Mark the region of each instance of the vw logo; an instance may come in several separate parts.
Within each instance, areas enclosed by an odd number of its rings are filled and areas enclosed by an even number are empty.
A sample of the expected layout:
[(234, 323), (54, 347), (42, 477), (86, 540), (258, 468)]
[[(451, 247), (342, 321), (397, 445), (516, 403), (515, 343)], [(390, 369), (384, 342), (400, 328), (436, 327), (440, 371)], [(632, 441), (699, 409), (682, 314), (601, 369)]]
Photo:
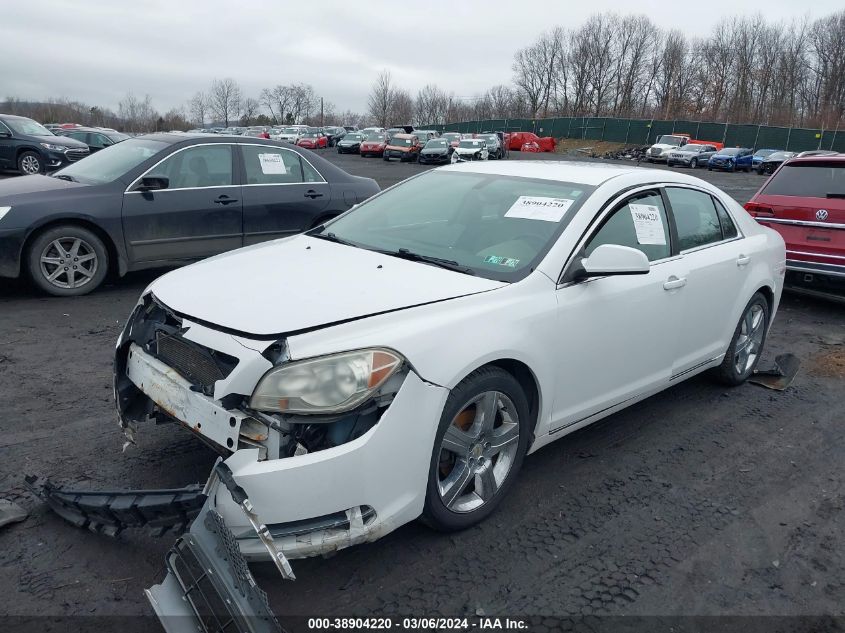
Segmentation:
[(821, 221), (825, 221), (827, 220), (829, 215), (828, 211), (824, 209), (821, 209), (816, 212), (816, 216), (817, 220)]

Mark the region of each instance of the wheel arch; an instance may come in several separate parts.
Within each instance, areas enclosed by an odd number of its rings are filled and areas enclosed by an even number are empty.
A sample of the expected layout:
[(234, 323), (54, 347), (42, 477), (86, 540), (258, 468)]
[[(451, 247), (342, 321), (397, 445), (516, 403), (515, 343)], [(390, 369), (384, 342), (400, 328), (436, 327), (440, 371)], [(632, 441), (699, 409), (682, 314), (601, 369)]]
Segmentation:
[(37, 154), (42, 158), (40, 159), (44, 161), (43, 154), (39, 148), (33, 145), (21, 145), (16, 148), (15, 153), (15, 169), (21, 156), (21, 155), (27, 152), (33, 152)]
[(529, 451), (536, 438), (541, 406), (541, 393), (538, 379), (532, 369), (525, 362), (512, 358), (502, 358), (488, 361), (466, 373), (456, 384), (462, 381), (473, 372), (486, 367), (496, 367), (509, 373), (520, 385), (528, 400), (529, 408), (530, 423), (532, 434), (529, 444)]
[(74, 217), (52, 218), (32, 229), (26, 237), (22, 246), (20, 257), (20, 261), (23, 262), (29, 251), (33, 242), (43, 232), (57, 226), (68, 225), (80, 226), (92, 232), (103, 241), (108, 253), (109, 259), (108, 273), (117, 272), (122, 275), (120, 255), (114, 242), (109, 233), (96, 223), (86, 218)]

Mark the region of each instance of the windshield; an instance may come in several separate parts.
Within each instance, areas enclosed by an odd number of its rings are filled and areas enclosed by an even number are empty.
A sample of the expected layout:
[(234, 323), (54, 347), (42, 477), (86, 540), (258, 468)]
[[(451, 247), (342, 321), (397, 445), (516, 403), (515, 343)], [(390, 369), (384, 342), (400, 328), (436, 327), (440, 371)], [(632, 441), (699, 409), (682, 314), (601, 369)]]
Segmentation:
[(350, 133), (345, 135), (345, 136), (341, 142), (348, 141), (361, 141), (363, 137), (361, 134), (354, 133)]
[(74, 181), (86, 184), (102, 184), (113, 181), (169, 146), (166, 142), (141, 139), (129, 139), (97, 152), (57, 172), (55, 176), (64, 175), (71, 177)]
[(766, 157), (776, 153), (776, 150), (766, 149), (757, 150), (754, 154), (755, 157)]
[(837, 196), (845, 196), (845, 164), (838, 162), (802, 162), (787, 163), (768, 181), (762, 193), (766, 195), (774, 195), (821, 198), (826, 198), (833, 194)]
[(459, 145), (460, 148), (480, 148), (484, 144), (484, 140), (474, 139), (465, 139), (460, 142)]
[(318, 138), (319, 134), (315, 132), (307, 132), (302, 135), (302, 136), (306, 138)]
[(369, 134), (371, 135), (367, 136), (366, 140), (372, 142), (383, 142), (385, 139), (385, 135), (381, 134)]
[(437, 148), (445, 148), (449, 146), (448, 141), (441, 139), (432, 139), (427, 142), (425, 146), (426, 149)]
[(701, 145), (693, 144), (688, 144), (681, 147), (680, 151), (688, 152), (697, 153), (704, 151), (705, 146)]
[(455, 140), (460, 140), (462, 136), (458, 133), (448, 133), (450, 134), (445, 134), (441, 137), (450, 141)]
[(282, 133), (289, 134), (297, 134), (299, 130), (296, 128), (285, 128)]
[(24, 119), (7, 119), (3, 121), (15, 132), (19, 134), (38, 136), (53, 136), (54, 134), (49, 130), (34, 120), (22, 118)]
[(725, 148), (719, 152), (719, 154), (729, 156), (733, 156), (738, 155), (741, 150), (739, 149), (741, 148)]
[(408, 180), (374, 197), (319, 230), (364, 248), (396, 252), (403, 249), (425, 256), (453, 261), (488, 279), (516, 281), (526, 276), (548, 250), (594, 188), (580, 184), (476, 173), (434, 170)]
[(411, 138), (406, 138), (392, 137), (389, 144), (393, 146), (411, 146)]
[(680, 146), (680, 145), (685, 139), (682, 137), (670, 135), (663, 135), (658, 139), (657, 143), (660, 144), (676, 145)]

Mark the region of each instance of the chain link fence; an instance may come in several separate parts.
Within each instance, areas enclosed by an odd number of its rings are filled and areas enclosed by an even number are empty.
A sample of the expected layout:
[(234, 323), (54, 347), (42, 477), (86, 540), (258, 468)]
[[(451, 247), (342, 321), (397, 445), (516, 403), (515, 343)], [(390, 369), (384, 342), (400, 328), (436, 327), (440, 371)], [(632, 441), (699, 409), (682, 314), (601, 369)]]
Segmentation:
[(821, 150), (831, 150), (845, 153), (845, 130), (830, 130), (681, 120), (625, 119), (602, 117), (559, 117), (546, 119), (492, 119), (420, 126), (426, 129), (467, 133), (478, 133), (488, 131), (533, 132), (539, 136), (552, 136), (559, 138), (582, 139), (586, 141), (606, 141), (622, 143), (626, 145), (651, 145), (661, 134), (686, 133), (699, 140), (720, 142), (729, 147), (740, 147), (778, 149), (792, 151)]

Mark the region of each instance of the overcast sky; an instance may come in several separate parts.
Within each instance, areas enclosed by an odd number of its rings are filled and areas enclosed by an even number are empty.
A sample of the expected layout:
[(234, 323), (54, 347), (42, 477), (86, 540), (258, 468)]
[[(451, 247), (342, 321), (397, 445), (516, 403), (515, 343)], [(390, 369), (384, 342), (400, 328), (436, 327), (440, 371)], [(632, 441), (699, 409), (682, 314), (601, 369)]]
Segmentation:
[(340, 110), (365, 111), (369, 87), (381, 69), (389, 68), (398, 84), (414, 93), (426, 83), (435, 83), (458, 96), (469, 96), (510, 80), (513, 52), (555, 25), (576, 26), (594, 12), (647, 13), (660, 27), (679, 28), (692, 35), (704, 33), (723, 16), (764, 10), (769, 21), (788, 20), (807, 12), (814, 18), (842, 9), (842, 0), (766, 0), (763, 4), (730, 0), (675, 1), (567, 0), (403, 0), (313, 0), (307, 3), (276, 0), (85, 0), (28, 0), (5, 3), (0, 16), (0, 39), (4, 53), (0, 58), (0, 100), (10, 95), (33, 100), (62, 97), (115, 109), (127, 90), (139, 96), (149, 93), (160, 112), (185, 103), (196, 91), (206, 89), (212, 78), (231, 76), (239, 82), (245, 95), (257, 97), (262, 87), (305, 81)]

